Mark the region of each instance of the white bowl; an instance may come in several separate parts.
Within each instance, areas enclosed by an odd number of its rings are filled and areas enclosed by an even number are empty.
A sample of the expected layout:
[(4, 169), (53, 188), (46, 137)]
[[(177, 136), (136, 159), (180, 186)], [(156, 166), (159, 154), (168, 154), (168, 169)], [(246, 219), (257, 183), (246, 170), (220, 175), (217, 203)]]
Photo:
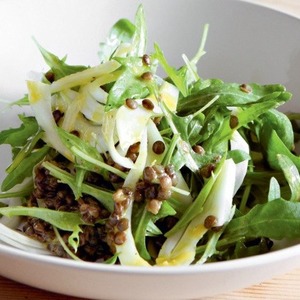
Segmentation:
[[(199, 62), (199, 73), (203, 78), (213, 77), (233, 82), (283, 83), (294, 95), (294, 102), (285, 107), (286, 110), (300, 111), (300, 104), (295, 100), (300, 98), (300, 19), (252, 4), (230, 0), (144, 0), (139, 1), (95, 0), (80, 1), (38, 0), (0, 0), (0, 99), (16, 99), (24, 95), (28, 70), (46, 70), (43, 61), (31, 38), (33, 36), (47, 49), (61, 57), (68, 53), (68, 63), (96, 65), (98, 43), (103, 40), (112, 24), (123, 16), (132, 19), (139, 3), (143, 3), (146, 15), (149, 34), (149, 49), (155, 40), (164, 51), (171, 64), (182, 65), (181, 54), (185, 53), (190, 57), (196, 52), (201, 36), (203, 25), (209, 23), (210, 27), (206, 49), (207, 53)], [(0, 274), (17, 281), (39, 288), (59, 293), (80, 297), (94, 299), (194, 299), (240, 289), (300, 266), (300, 245), (292, 246), (263, 255), (231, 261), (208, 264), (200, 266), (178, 267), (156, 267), (150, 268), (114, 266), (91, 263), (84, 263), (52, 257), (34, 255), (0, 244)], [(14, 124), (16, 118), (11, 115), (2, 115), (0, 129)], [(9, 157), (6, 150), (1, 149), (1, 162), (6, 161)]]

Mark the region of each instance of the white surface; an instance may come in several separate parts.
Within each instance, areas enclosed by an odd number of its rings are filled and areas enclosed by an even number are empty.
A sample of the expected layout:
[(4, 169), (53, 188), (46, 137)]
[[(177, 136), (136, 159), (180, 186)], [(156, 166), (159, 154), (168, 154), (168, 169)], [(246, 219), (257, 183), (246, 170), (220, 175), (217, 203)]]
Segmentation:
[[(103, 1), (91, 0), (84, 1), (74, 0), (0, 0), (0, 98), (14, 99), (22, 96), (25, 91), (25, 79), (29, 70), (46, 70), (40, 54), (31, 39), (32, 35), (47, 49), (61, 57), (68, 53), (69, 62), (77, 64), (97, 64), (97, 47), (113, 23), (121, 17), (133, 18), (137, 7), (137, 3), (144, 2), (150, 40), (149, 48), (155, 40), (159, 44), (172, 64), (180, 65), (182, 52), (192, 57), (197, 49), (201, 36), (203, 25), (209, 23), (210, 27), (205, 57), (198, 63), (201, 77), (217, 77), (226, 81), (272, 83), (283, 83), (294, 95), (295, 104), (286, 108), (299, 111), (300, 85), (299, 75), (300, 65), (300, 21), (293, 17), (251, 4), (228, 0), (157, 0), (135, 1), (107, 0)], [(135, 268), (84, 263), (28, 254), (0, 244), (0, 274), (10, 278), (39, 288), (80, 297), (102, 299), (193, 299), (239, 289), (267, 279), (296, 267), (300, 266), (300, 245), (264, 255), (235, 261), (188, 267), (144, 268)], [(1, 115), (1, 129), (14, 122), (9, 115)], [(1, 165), (4, 169), (7, 158), (1, 151)]]

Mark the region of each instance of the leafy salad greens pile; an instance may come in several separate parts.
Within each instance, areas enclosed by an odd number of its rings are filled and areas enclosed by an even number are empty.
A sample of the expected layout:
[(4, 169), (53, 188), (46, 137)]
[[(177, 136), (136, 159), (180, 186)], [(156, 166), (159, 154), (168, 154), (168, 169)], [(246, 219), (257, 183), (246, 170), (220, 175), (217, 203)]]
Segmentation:
[[(0, 239), (13, 246), (37, 253), (50, 253), (79, 260), (89, 260), (114, 264), (148, 266), (156, 265), (163, 266), (197, 264), (232, 259), (269, 252), (275, 240), (300, 238), (300, 157), (293, 151), (300, 132), (296, 121), (300, 119), (299, 113), (287, 115), (276, 109), (291, 99), (291, 94), (280, 84), (261, 85), (257, 84), (227, 83), (219, 79), (203, 79), (198, 75), (196, 65), (203, 54), (208, 27), (204, 27), (202, 42), (194, 58), (190, 59), (183, 55), (184, 64), (179, 70), (171, 66), (157, 43), (152, 54), (146, 54), (146, 28), (143, 7), (139, 6), (134, 23), (123, 18), (113, 26), (107, 39), (99, 48), (99, 64), (95, 66), (67, 65), (65, 56), (62, 60), (36, 43), (49, 68), (40, 80), (27, 80), (28, 92), (24, 98), (11, 104), (30, 108), (32, 113), (19, 115), (21, 126), (0, 131), (0, 144), (11, 145), (13, 158), (1, 186), (1, 213)], [(158, 75), (157, 68), (164, 70), (165, 78)], [(83, 255), (83, 251), (93, 253), (92, 258)]]

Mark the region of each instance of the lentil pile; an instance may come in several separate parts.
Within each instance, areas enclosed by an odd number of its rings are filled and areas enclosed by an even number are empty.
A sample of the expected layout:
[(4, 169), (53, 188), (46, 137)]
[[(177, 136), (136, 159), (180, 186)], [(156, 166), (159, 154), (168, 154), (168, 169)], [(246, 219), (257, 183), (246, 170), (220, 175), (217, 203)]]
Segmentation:
[[(79, 212), (83, 220), (90, 225), (82, 226), (82, 231), (80, 234), (80, 241), (78, 250), (76, 254), (79, 258), (88, 261), (104, 261), (113, 255), (111, 250), (107, 244), (107, 234), (105, 224), (99, 220), (106, 220), (110, 213), (103, 207), (99, 201), (88, 195), (84, 195), (80, 198), (76, 200), (72, 191), (67, 184), (59, 183), (56, 178), (49, 174), (49, 171), (41, 166), (35, 167), (35, 187), (27, 203), (28, 207), (43, 207), (54, 210), (70, 212)], [(24, 219), (21, 227), (24, 233), (42, 242), (47, 243), (49, 250), (56, 255), (62, 257), (69, 257), (61, 245), (57, 240), (55, 234), (51, 225), (45, 221), (35, 218), (29, 217)], [(99, 183), (101, 179), (99, 175), (93, 173), (86, 177), (87, 182), (94, 183)], [(69, 232), (59, 232), (67, 245), (68, 245)], [(70, 172), (66, 167), (64, 162), (50, 161)]]
[[(159, 212), (163, 201), (167, 200), (171, 195), (171, 188), (177, 184), (177, 177), (173, 166), (169, 165), (165, 167), (160, 165), (147, 166), (144, 170), (142, 179), (137, 184), (135, 191), (122, 187), (124, 180), (112, 173), (109, 173), (110, 182), (119, 188), (113, 193), (114, 209), (111, 213), (96, 199), (89, 195), (84, 195), (76, 200), (71, 188), (66, 184), (59, 182), (56, 178), (51, 175), (49, 171), (40, 165), (35, 168), (35, 174), (34, 189), (27, 202), (27, 207), (42, 207), (54, 210), (69, 212), (78, 212), (83, 220), (90, 225), (84, 225), (79, 237), (80, 239), (79, 246), (76, 256), (85, 261), (100, 262), (105, 261), (114, 255), (116, 251), (116, 245), (122, 245), (126, 240), (126, 236), (124, 232), (128, 229), (129, 220), (124, 217), (124, 212), (127, 208), (130, 202), (133, 201), (138, 204), (145, 203), (148, 211), (155, 215)], [(55, 255), (60, 257), (69, 258), (69, 256), (59, 242), (51, 225), (43, 220), (32, 217), (24, 217), (20, 228), (27, 235), (47, 244), (48, 249)], [(108, 183), (98, 174), (89, 172), (86, 177), (86, 182), (90, 184), (111, 188), (113, 187)], [(51, 160), (51, 163), (70, 173), (73, 173), (73, 168), (68, 168), (69, 162), (59, 155), (55, 160)], [(170, 224), (174, 225), (176, 219), (168, 217), (164, 221), (160, 220), (159, 225), (164, 233), (171, 228)], [(135, 161), (138, 155), (139, 147), (139, 143), (131, 146), (128, 151), (127, 156)], [(156, 252), (164, 239), (162, 235), (155, 239), (151, 238), (152, 251), (156, 247)], [(60, 234), (67, 246), (70, 233), (68, 232), (60, 231)], [(108, 158), (107, 163), (124, 171), (126, 170)]]

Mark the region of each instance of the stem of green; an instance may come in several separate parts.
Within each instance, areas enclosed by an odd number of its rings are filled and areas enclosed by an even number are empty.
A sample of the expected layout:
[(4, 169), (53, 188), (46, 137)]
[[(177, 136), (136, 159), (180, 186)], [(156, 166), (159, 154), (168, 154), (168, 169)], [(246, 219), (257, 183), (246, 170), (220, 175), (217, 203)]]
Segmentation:
[(71, 149), (72, 153), (86, 161), (91, 163), (94, 164), (94, 165), (113, 173), (124, 179), (126, 179), (127, 175), (126, 173), (121, 171), (116, 168), (112, 167), (105, 163), (95, 159), (86, 154), (76, 147), (74, 145)]
[(27, 155), (31, 153), (36, 144), (41, 138), (43, 134), (43, 132), (42, 131), (38, 131), (35, 136), (32, 137), (27, 143), (20, 151), (16, 156), (13, 161), (13, 162), (6, 170), (7, 173), (11, 173), (20, 163)]
[(54, 225), (53, 227), (54, 232), (56, 236), (56, 237), (63, 248), (68, 255), (73, 259), (79, 261), (83, 261), (73, 253), (68, 247), (61, 236), (58, 230)]

